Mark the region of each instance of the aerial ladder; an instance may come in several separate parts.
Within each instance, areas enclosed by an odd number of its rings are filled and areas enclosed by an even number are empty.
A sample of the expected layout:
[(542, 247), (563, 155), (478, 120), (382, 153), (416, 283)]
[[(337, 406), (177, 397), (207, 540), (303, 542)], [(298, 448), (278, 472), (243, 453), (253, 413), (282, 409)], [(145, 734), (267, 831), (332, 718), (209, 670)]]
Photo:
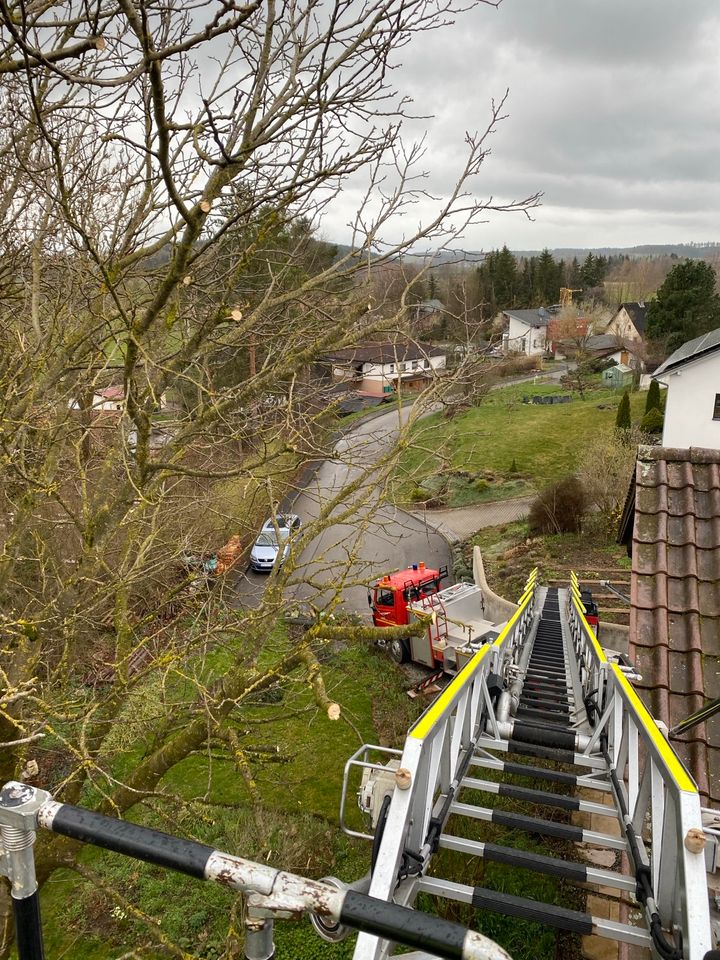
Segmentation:
[[(13, 781), (0, 790), (0, 873), (11, 880), (19, 960), (44, 958), (33, 850), (36, 830), (47, 830), (245, 893), (245, 960), (274, 960), (273, 921), (308, 916), (322, 938), (335, 942), (358, 930), (353, 960), (387, 960), (402, 947), (404, 960), (511, 960), (504, 948), (476, 931), (415, 908), (419, 895), (538, 922), (556, 929), (605, 938), (634, 953), (664, 960), (720, 960), (714, 947), (706, 870), (718, 862), (718, 834), (706, 826), (696, 785), (632, 687), (627, 665), (607, 656), (588, 623), (576, 576), (565, 589), (545, 588), (532, 571), (516, 609), (495, 640), (478, 642), (475, 654), (410, 729), (402, 751), (365, 743), (346, 764), (340, 820), (345, 833), (371, 841), (371, 872), (353, 884), (304, 878), (178, 837), (59, 802), (44, 790)], [(580, 884), (586, 889), (612, 890), (626, 908), (616, 920), (475, 885), (439, 875), (437, 854), (443, 850)], [(611, 852), (610, 868), (578, 858), (548, 856), (483, 839), (462, 826), (483, 823)], [(548, 811), (544, 817), (503, 809), (500, 798)], [(372, 825), (360, 830), (352, 818), (352, 796)]]

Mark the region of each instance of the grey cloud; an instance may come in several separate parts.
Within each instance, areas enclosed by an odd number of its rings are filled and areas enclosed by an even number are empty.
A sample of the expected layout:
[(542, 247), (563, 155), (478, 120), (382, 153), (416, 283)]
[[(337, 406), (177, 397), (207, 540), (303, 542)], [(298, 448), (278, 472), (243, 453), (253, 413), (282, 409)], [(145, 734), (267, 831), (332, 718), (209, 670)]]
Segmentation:
[(720, 189), (716, 163), (720, 150), (720, 11), (716, 0), (696, 0), (685, 4), (661, 0), (504, 0), (499, 10), (479, 6), (443, 33), (423, 35), (405, 50), (394, 79), (401, 91), (414, 97), (416, 112), (433, 113), (433, 119), (407, 123), (409, 136), (428, 129), (429, 186), (437, 193), (449, 191), (465, 133), (485, 127), (491, 101), (509, 88), (508, 117), (491, 141), (492, 153), (476, 186), (480, 196), (515, 198), (544, 190), (544, 207), (536, 211), (534, 224), (519, 218), (497, 217), (471, 235), (478, 247), (496, 246), (506, 240), (524, 248), (560, 245), (605, 245), (624, 235), (626, 243), (713, 238), (720, 220)]

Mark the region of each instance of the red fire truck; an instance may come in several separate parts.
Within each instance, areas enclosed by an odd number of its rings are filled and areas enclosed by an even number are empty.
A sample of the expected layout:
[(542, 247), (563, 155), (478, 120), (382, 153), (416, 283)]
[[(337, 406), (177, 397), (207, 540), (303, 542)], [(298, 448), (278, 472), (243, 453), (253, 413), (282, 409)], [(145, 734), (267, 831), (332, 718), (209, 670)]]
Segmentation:
[(375, 626), (386, 627), (406, 625), (413, 619), (413, 609), (433, 615), (426, 632), (420, 636), (391, 640), (386, 645), (392, 658), (399, 664), (408, 660), (433, 668), (441, 667), (447, 673), (455, 673), (471, 658), (482, 643), (497, 636), (494, 624), (484, 619), (484, 607), (480, 588), (473, 584), (459, 583), (443, 589), (440, 582), (448, 576), (447, 568), (432, 569), (419, 562), (406, 569), (388, 574), (372, 584), (368, 597)]

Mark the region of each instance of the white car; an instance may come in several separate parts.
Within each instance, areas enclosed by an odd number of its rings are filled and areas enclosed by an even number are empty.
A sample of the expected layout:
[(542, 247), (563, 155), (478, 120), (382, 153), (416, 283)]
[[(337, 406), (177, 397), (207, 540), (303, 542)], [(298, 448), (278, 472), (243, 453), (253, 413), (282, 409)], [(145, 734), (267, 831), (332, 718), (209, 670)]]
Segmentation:
[(264, 524), (252, 548), (250, 556), (250, 564), (252, 569), (258, 572), (271, 572), (279, 554), (281, 564), (289, 554), (289, 541), (291, 537), (300, 528), (301, 522), (299, 517), (294, 514), (283, 514), (274, 518), (269, 518)]

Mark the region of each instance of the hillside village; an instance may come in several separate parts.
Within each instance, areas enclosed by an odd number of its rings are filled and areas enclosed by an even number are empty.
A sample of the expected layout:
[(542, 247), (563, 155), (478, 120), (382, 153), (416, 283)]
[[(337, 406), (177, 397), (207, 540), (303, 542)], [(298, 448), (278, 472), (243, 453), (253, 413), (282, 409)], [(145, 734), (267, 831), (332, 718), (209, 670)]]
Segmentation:
[[(468, 132), (472, 90), (493, 56), (472, 49), (501, 22), (555, 46), (531, 48), (546, 68), (519, 89), (541, 87), (557, 63), (574, 70), (564, 25), (582, 35), (584, 68), (613, 73), (585, 11), (518, 6), (373, 0), (369, 4), (73, 2), (0, 6), (0, 216), (3, 258), (0, 273), (0, 960), (390, 960), (718, 960), (720, 940), (720, 246), (678, 237), (674, 205), (655, 223), (661, 190), (636, 191), (665, 158), (647, 129), (640, 173), (606, 176), (601, 101), (540, 144), (541, 128), (529, 126), (522, 151), (500, 139), (496, 186), (490, 162), (508, 97), (490, 98), (477, 133)], [(688, 18), (665, 42), (701, 58)], [(611, 1), (609, 15), (638, 30), (638, 13)], [(498, 43), (499, 62), (521, 71), (525, 58)], [(587, 150), (573, 174), (570, 149)]]

